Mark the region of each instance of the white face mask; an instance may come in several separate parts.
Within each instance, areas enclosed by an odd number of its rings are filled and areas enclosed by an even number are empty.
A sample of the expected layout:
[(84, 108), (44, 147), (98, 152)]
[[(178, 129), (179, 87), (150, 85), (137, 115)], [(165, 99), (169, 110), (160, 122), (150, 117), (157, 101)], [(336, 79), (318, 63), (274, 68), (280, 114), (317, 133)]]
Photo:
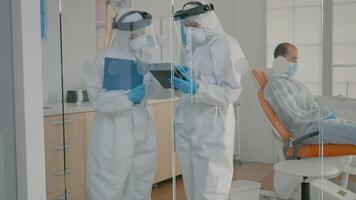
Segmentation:
[(136, 38), (135, 38), (129, 42), (129, 45), (132, 50), (136, 52), (141, 50), (145, 50), (149, 48), (152, 48), (156, 46), (156, 44), (154, 36), (150, 35), (142, 35)]
[(206, 34), (203, 29), (199, 28), (188, 28), (191, 29), (190, 31), (192, 38), (192, 44), (196, 46), (203, 44), (206, 40), (207, 37)]
[(133, 51), (137, 52), (141, 50), (143, 50), (147, 48), (147, 36), (145, 35), (141, 35), (143, 36), (139, 36), (135, 38), (134, 39), (129, 41), (129, 46)]

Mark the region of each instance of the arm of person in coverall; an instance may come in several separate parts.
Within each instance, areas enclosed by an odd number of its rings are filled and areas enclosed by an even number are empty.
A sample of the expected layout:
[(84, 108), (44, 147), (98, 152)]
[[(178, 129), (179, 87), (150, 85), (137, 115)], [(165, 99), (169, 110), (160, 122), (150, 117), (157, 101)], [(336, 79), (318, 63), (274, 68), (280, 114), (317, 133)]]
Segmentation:
[(95, 109), (100, 112), (108, 112), (110, 113), (122, 111), (129, 109), (133, 107), (133, 103), (128, 99), (127, 94), (129, 92), (120, 90), (118, 91), (108, 91), (105, 89), (103, 89), (103, 78), (104, 70), (103, 66), (104, 60), (104, 56), (99, 54), (94, 60), (92, 64), (87, 85), (87, 88), (90, 101)]
[[(236, 56), (244, 57), (242, 51), (238, 52), (233, 48), (233, 46), (227, 42), (218, 42), (214, 45), (212, 47), (210, 51), (210, 57), (212, 64), (214, 68), (215, 75), (218, 81), (222, 82), (214, 84), (203, 81), (198, 82), (199, 88), (197, 94), (200, 102), (211, 105), (225, 105), (235, 103), (239, 99), (242, 89), (240, 82), (241, 78), (241, 75), (238, 71), (237, 60), (240, 58)], [(218, 51), (224, 49), (223, 53)], [(239, 47), (235, 49), (241, 49)]]
[[(324, 108), (323, 115), (324, 117), (323, 118), (324, 120), (331, 119), (335, 119), (337, 118), (336, 114), (329, 106), (324, 104), (325, 105), (320, 107)], [(323, 104), (322, 101), (323, 103), (323, 98), (326, 98), (323, 96), (313, 96), (315, 100), (316, 101), (317, 101), (319, 105)]]
[[(264, 90), (265, 98), (271, 106), (280, 116), (282, 118), (289, 123), (293, 123), (289, 125), (294, 126), (311, 122), (315, 121), (318, 117), (316, 113), (309, 110), (310, 106), (305, 107), (300, 105), (311, 104), (316, 103), (311, 101), (307, 102), (308, 98), (295, 98), (298, 94), (293, 94), (284, 84), (288, 83), (280, 81), (275, 81), (271, 80)], [(303, 96), (307, 96), (304, 94), (300, 94), (299, 93), (299, 97)], [(297, 99), (298, 99), (304, 102), (297, 102)]]

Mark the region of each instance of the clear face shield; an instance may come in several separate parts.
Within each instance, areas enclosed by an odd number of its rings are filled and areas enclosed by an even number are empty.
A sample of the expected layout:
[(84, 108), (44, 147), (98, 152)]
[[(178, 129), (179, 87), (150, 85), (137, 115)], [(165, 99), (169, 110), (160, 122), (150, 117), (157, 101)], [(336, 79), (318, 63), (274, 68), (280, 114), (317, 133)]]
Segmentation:
[(128, 47), (128, 49), (132, 51), (135, 57), (138, 64), (138, 70), (140, 74), (145, 75), (148, 71), (148, 64), (151, 60), (152, 57), (150, 51), (154, 49), (158, 48), (157, 38), (152, 24), (152, 15), (146, 12), (142, 11), (130, 11), (122, 16), (112, 24), (113, 28), (118, 30), (118, 39), (119, 43), (125, 43), (124, 45)]
[(191, 29), (185, 26), (185, 19), (181, 19), (183, 20), (179, 20), (175, 21), (175, 30), (176, 28), (175, 35), (176, 39), (174, 40), (175, 42), (174, 46), (177, 53), (174, 55), (177, 55), (176, 62), (177, 64), (182, 65), (192, 66), (192, 55), (193, 51), (192, 38), (192, 33)]
[(203, 31), (201, 26), (198, 22), (198, 17), (207, 12), (215, 10), (213, 4), (204, 4), (195, 1), (191, 1), (183, 6), (183, 10), (177, 11), (174, 15), (175, 24), (176, 32), (176, 37), (177, 44), (175, 44), (176, 48), (179, 52), (180, 58), (180, 64), (192, 66), (191, 64), (192, 54), (193, 47), (205, 41), (206, 37)]

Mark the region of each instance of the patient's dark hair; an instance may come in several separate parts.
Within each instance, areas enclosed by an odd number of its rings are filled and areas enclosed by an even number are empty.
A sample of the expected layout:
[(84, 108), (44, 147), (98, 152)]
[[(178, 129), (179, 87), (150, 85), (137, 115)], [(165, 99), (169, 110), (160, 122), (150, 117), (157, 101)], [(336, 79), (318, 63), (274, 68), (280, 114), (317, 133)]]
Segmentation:
[(286, 55), (288, 52), (288, 47), (294, 47), (295, 49), (295, 46), (289, 43), (280, 43), (275, 49), (274, 54), (274, 58), (276, 58), (280, 56), (286, 56)]

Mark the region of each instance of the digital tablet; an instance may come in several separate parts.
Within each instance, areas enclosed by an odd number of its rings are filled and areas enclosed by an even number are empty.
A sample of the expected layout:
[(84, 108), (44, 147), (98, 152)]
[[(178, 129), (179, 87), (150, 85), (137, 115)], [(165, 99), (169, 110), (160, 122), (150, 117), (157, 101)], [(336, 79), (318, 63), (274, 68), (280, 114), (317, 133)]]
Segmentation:
[(167, 89), (172, 88), (170, 79), (171, 79), (172, 74), (171, 70), (173, 66), (174, 68), (174, 76), (184, 80), (186, 80), (184, 76), (182, 75), (180, 71), (176, 69), (175, 65), (174, 65), (170, 63), (152, 63), (154, 64), (149, 64), (149, 66), (150, 72), (153, 76), (160, 84), (163, 88)]

